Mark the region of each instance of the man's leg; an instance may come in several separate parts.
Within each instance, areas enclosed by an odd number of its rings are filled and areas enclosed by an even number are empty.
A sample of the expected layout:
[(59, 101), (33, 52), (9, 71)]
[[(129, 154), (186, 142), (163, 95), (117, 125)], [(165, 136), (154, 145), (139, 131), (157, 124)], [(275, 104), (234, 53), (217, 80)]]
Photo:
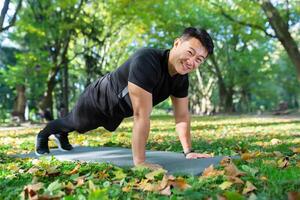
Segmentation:
[(67, 151), (72, 149), (73, 148), (68, 139), (68, 133), (74, 131), (75, 127), (73, 123), (70, 119), (70, 115), (67, 116), (63, 118), (54, 120), (48, 123), (44, 129), (40, 131), (36, 138), (36, 154), (39, 155), (45, 154), (49, 153), (48, 140), (50, 139), (48, 139), (51, 134), (54, 134), (56, 140), (60, 149), (63, 150)]

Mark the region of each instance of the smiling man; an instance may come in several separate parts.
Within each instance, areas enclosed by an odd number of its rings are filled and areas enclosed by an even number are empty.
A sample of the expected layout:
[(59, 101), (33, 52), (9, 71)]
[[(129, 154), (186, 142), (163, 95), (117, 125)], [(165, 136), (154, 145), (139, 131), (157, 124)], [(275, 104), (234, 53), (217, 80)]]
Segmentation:
[(114, 131), (117, 128), (124, 118), (133, 116), (132, 145), (133, 161), (135, 165), (143, 165), (154, 168), (159, 166), (150, 163), (146, 163), (145, 148), (150, 129), (150, 116), (153, 107), (166, 99), (170, 96), (172, 101), (177, 132), (186, 158), (190, 159), (210, 157), (208, 154), (194, 153), (191, 146), (190, 117), (188, 107), (188, 86), (189, 88), (188, 74), (201, 65), (209, 55), (213, 53), (214, 44), (211, 38), (205, 30), (189, 27), (184, 30), (182, 35), (175, 40), (171, 50), (161, 50), (150, 48), (144, 48), (139, 50), (135, 53), (122, 65), (114, 71), (103, 76), (87, 87), (72, 110), (66, 117), (52, 121), (36, 136), (36, 154), (41, 155), (49, 153), (48, 139), (51, 134), (54, 135), (60, 149), (67, 151), (73, 149), (68, 139), (68, 133), (75, 130), (80, 133), (83, 133), (101, 126), (110, 131)]

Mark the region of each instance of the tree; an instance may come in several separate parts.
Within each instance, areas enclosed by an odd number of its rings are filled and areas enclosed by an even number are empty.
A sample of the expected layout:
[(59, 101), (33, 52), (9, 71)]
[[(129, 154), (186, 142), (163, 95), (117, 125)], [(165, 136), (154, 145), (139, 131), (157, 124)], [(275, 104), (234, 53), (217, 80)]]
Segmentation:
[(22, 0), (19, 0), (16, 7), (15, 11), (12, 17), (8, 22), (8, 25), (5, 26), (4, 24), (5, 20), (8, 16), (9, 4), (11, 3), (10, 0), (5, 0), (3, 6), (2, 10), (1, 8), (0, 25), (0, 33), (7, 30), (14, 25), (16, 21), (17, 15), (22, 5)]

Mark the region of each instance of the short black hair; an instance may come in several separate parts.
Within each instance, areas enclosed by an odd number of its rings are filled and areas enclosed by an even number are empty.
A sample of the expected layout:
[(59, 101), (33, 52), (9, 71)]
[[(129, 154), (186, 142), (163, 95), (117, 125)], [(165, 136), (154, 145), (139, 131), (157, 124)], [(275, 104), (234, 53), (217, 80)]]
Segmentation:
[(207, 49), (208, 53), (208, 55), (212, 55), (213, 54), (214, 46), (211, 36), (209, 35), (205, 29), (199, 28), (200, 29), (193, 27), (187, 27), (189, 28), (185, 28), (181, 36), (184, 40), (193, 37), (199, 40), (203, 46)]

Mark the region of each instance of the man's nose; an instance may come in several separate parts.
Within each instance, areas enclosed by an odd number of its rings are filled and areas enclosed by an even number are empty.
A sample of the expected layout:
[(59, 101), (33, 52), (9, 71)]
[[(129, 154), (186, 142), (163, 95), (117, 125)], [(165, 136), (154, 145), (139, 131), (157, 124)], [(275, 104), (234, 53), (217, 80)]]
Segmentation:
[(190, 57), (187, 61), (188, 66), (191, 67), (193, 68), (191, 69), (194, 69), (196, 65), (195, 61), (196, 63), (196, 59), (194, 57)]

